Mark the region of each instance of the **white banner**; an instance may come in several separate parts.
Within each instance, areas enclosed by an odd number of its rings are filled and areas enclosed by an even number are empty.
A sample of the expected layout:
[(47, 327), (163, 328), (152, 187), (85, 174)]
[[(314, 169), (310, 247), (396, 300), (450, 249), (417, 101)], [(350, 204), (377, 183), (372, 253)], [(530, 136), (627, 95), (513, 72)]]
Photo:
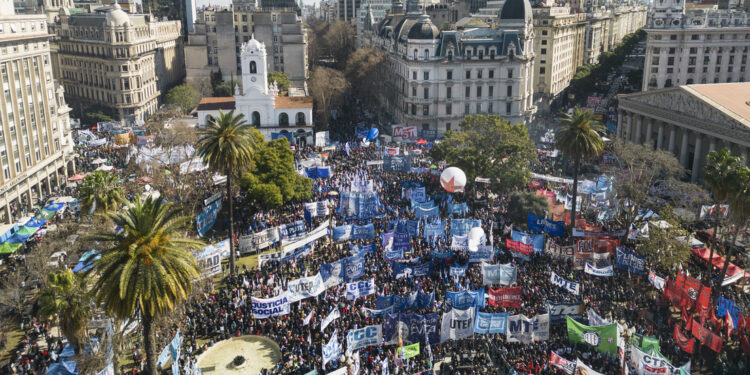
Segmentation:
[(322, 346), (322, 367), (325, 368), (326, 363), (337, 360), (341, 354), (341, 346), (338, 340), (337, 335), (337, 331), (335, 330), (328, 343)]
[(321, 224), (302, 238), (294, 242), (287, 244), (283, 246), (283, 251), (287, 252), (289, 251), (293, 251), (306, 245), (314, 241), (327, 235), (328, 234), (327, 230), (329, 225), (329, 221), (325, 221), (325, 222)]
[(290, 306), (286, 292), (284, 292), (278, 296), (266, 299), (260, 298), (252, 297), (252, 303), (253, 317), (256, 319), (262, 319), (270, 317), (287, 315), (290, 311)]
[(229, 257), (229, 240), (227, 239), (220, 242), (205, 247), (199, 252), (193, 252), (194, 257), (202, 270), (201, 275), (202, 278), (206, 278), (221, 273), (221, 260)]
[(451, 250), (456, 251), (466, 251), (470, 248), (469, 247), (468, 235), (462, 235), (464, 236), (457, 235), (453, 235), (452, 237)]
[(585, 375), (605, 375), (594, 370), (588, 366), (583, 362), (579, 359), (577, 359), (576, 362), (576, 374)]
[(336, 319), (340, 317), (340, 314), (338, 309), (336, 308), (321, 322), (321, 332), (323, 332), (326, 327), (332, 322)]
[(239, 249), (242, 254), (264, 249), (270, 246), (275, 242), (280, 240), (278, 227), (274, 227), (255, 233), (239, 237)]
[(580, 294), (580, 285), (581, 284), (566, 280), (555, 273), (556, 272), (551, 272), (550, 282), (554, 285), (564, 288), (570, 292), (576, 295)]
[(613, 268), (611, 265), (603, 268), (597, 268), (590, 264), (591, 263), (586, 263), (585, 268), (585, 273), (601, 277), (610, 277), (614, 275)]
[(392, 125), (392, 142), (401, 142), (412, 143), (416, 141), (418, 137), (418, 131), (417, 126)]
[(318, 202), (305, 203), (305, 210), (309, 212), (311, 217), (326, 216), (330, 215), (328, 201), (316, 201)]
[(382, 333), (382, 325), (372, 325), (359, 329), (349, 330), (347, 334), (347, 353), (351, 353), (355, 350), (369, 346), (380, 346), (383, 340)]
[(453, 309), (443, 314), (441, 328), (441, 343), (450, 340), (458, 340), (472, 336), (474, 332), (474, 307), (471, 307), (465, 310)]
[(360, 297), (362, 297), (376, 293), (375, 283), (374, 278), (370, 280), (354, 282), (346, 284), (346, 299), (351, 300), (355, 300)]
[(657, 371), (664, 375), (681, 375), (681, 369), (685, 371), (685, 373), (690, 374), (691, 361), (689, 361), (681, 367), (674, 366), (666, 359), (650, 355), (642, 351), (633, 345), (629, 345), (630, 353), (630, 362), (631, 366), (635, 367), (638, 375), (646, 375), (655, 371), (648, 372), (643, 370), (654, 369), (660, 369)]
[(666, 282), (664, 278), (660, 277), (651, 270), (649, 272), (649, 280), (654, 287), (659, 290), (663, 290)]
[(534, 341), (546, 341), (549, 337), (549, 314), (541, 314), (529, 319), (523, 315), (515, 315), (508, 317), (507, 334), (507, 338), (508, 342), (521, 342), (525, 344), (528, 344)]
[(306, 298), (315, 297), (323, 293), (326, 289), (321, 275), (319, 273), (313, 276), (297, 279), (289, 282), (287, 288), (287, 295), (290, 303), (297, 302)]
[(590, 308), (588, 310), (588, 325), (594, 327), (602, 326), (611, 324), (611, 322), (607, 321), (600, 316), (596, 311)]

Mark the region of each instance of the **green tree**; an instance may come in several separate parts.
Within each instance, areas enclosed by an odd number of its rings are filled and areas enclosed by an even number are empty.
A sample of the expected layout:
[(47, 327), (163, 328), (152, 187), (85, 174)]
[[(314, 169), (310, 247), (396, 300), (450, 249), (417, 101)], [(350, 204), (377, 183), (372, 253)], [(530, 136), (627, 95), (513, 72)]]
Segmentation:
[(166, 96), (166, 104), (178, 107), (181, 109), (184, 114), (188, 114), (197, 107), (201, 99), (201, 95), (200, 92), (191, 86), (186, 84), (182, 84), (169, 90)]
[(109, 172), (103, 171), (95, 171), (90, 173), (83, 179), (79, 188), (79, 198), (81, 202), (82, 212), (89, 212), (93, 206), (95, 212), (104, 212), (116, 209), (125, 201), (124, 190), (120, 184), (118, 176)]
[(115, 122), (114, 115), (112, 108), (101, 105), (90, 105), (85, 108), (80, 115), (83, 123), (91, 126), (95, 125), (99, 122)]
[(458, 167), (466, 173), (467, 181), (473, 181), (477, 177), (490, 178), (492, 191), (506, 192), (525, 186), (531, 177), (530, 166), (532, 162), (536, 160), (535, 146), (529, 137), (526, 126), (522, 124), (512, 125), (505, 120), (495, 115), (471, 115), (465, 117), (460, 124), (460, 130), (446, 132), (444, 139), (433, 147), (429, 153), (434, 160), (445, 160), (448, 165)]
[(525, 225), (528, 221), (528, 212), (538, 217), (544, 217), (545, 212), (549, 210), (549, 204), (546, 197), (537, 195), (531, 192), (522, 192), (518, 191), (510, 194), (507, 209), (507, 218), (508, 216), (515, 225)]
[(665, 221), (671, 226), (667, 228), (659, 228), (655, 226), (649, 226), (649, 230), (648, 237), (639, 237), (636, 245), (640, 254), (646, 257), (649, 263), (658, 265), (666, 270), (674, 270), (682, 263), (687, 264), (692, 253), (690, 245), (685, 241), (680, 241), (675, 238), (682, 236), (686, 236), (689, 234), (680, 227), (678, 218), (673, 212), (671, 207), (669, 205), (659, 212), (660, 219)]
[(146, 375), (156, 375), (156, 353), (153, 324), (156, 318), (174, 309), (177, 304), (188, 297), (194, 281), (200, 277), (198, 267), (191, 250), (199, 249), (205, 244), (182, 236), (189, 226), (190, 216), (180, 216), (180, 211), (174, 208), (172, 203), (162, 203), (161, 199), (148, 198), (143, 201), (139, 196), (126, 211), (105, 214), (106, 218), (113, 224), (122, 229), (121, 233), (104, 232), (91, 235), (93, 240), (111, 245), (95, 264), (99, 276), (94, 285), (95, 300), (107, 313), (119, 319), (127, 319), (140, 313), (146, 364)]
[(56, 317), (59, 324), (59, 328), (69, 341), (76, 354), (80, 354), (85, 347), (86, 331), (87, 324), (91, 316), (91, 297), (86, 287), (86, 278), (75, 274), (70, 270), (61, 270), (47, 275), (48, 286), (41, 291), (39, 296), (40, 316), (45, 319)]
[[(704, 181), (711, 189), (714, 202), (718, 205), (725, 204), (729, 200), (731, 191), (737, 189), (738, 181), (734, 180), (742, 176), (737, 171), (745, 165), (742, 162), (741, 158), (731, 155), (729, 149), (723, 148), (722, 150), (709, 152), (704, 169)], [(713, 222), (713, 236), (710, 248), (708, 274), (708, 279), (710, 284), (712, 280), (712, 260), (715, 249), (718, 245), (718, 233), (721, 219), (720, 214), (712, 218)], [(720, 210), (716, 209), (714, 213), (719, 214)]]
[(248, 198), (253, 204), (266, 209), (277, 208), (292, 200), (303, 200), (312, 198), (312, 180), (297, 173), (294, 168), (294, 155), (286, 138), (281, 138), (259, 145), (254, 155), (252, 165), (240, 180), (240, 186), (247, 191)]
[(745, 249), (737, 247), (737, 238), (740, 232), (747, 229), (748, 219), (750, 216), (750, 169), (746, 166), (744, 158), (739, 158), (741, 166), (734, 171), (725, 182), (728, 192), (729, 214), (729, 220), (734, 226), (732, 238), (727, 248), (725, 262), (720, 273), (718, 282), (713, 287), (712, 297), (715, 302), (718, 298), (718, 291), (722, 288), (728, 266), (732, 259)]
[[(368, 105), (374, 108), (380, 102), (384, 103), (393, 100), (393, 96), (387, 94), (388, 84), (387, 56), (380, 49), (368, 48), (363, 48), (355, 50), (349, 57), (344, 72), (347, 79), (351, 84), (351, 91), (364, 101)], [(380, 110), (375, 113), (380, 114)]]
[(314, 101), (317, 118), (316, 124), (319, 125), (319, 129), (324, 130), (328, 129), (328, 124), (330, 117), (330, 111), (344, 100), (344, 95), (350, 87), (350, 85), (343, 73), (337, 70), (316, 66), (308, 82), (309, 83), (310, 91)]
[(274, 71), (268, 74), (268, 83), (276, 82), (278, 87), (279, 91), (287, 91), (290, 85), (290, 80), (285, 72), (278, 71)]
[(592, 112), (588, 110), (584, 111), (580, 108), (576, 107), (572, 114), (562, 113), (559, 128), (556, 134), (556, 140), (557, 148), (562, 151), (567, 158), (573, 159), (574, 173), (571, 221), (571, 228), (575, 228), (579, 170), (581, 160), (596, 157), (603, 151), (605, 144), (599, 133), (604, 131), (604, 126), (599, 122), (595, 120)]
[(235, 274), (235, 260), (234, 243), (231, 239), (234, 234), (233, 209), (233, 195), (231, 189), (232, 180), (246, 170), (252, 162), (253, 154), (262, 137), (257, 131), (246, 123), (243, 114), (235, 115), (233, 110), (227, 113), (220, 111), (218, 116), (212, 118), (206, 128), (200, 131), (196, 149), (198, 153), (213, 171), (225, 174), (227, 179), (227, 197), (229, 205), (230, 239), (230, 273)]

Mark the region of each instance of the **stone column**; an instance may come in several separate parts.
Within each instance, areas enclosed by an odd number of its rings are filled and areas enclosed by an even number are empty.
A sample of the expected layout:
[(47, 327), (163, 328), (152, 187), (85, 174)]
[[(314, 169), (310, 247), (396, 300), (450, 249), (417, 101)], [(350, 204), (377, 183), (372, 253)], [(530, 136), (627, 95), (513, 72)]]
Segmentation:
[(748, 156), (748, 151), (747, 147), (741, 147), (741, 156), (744, 160), (745, 158), (746, 165), (748, 162), (747, 158)]
[(675, 147), (676, 130), (675, 126), (671, 124), (670, 125), (670, 130), (669, 137), (668, 150), (669, 152), (674, 154), (675, 152), (674, 145)]
[(663, 149), (663, 144), (664, 128), (665, 124), (661, 121), (659, 121), (659, 126), (658, 130), (657, 143), (656, 148), (659, 150)]
[(650, 117), (647, 121), (647, 127), (646, 138), (645, 143), (651, 148), (653, 148), (652, 139), (652, 135), (654, 119)]
[(627, 117), (627, 126), (625, 130), (624, 138), (629, 141), (631, 139), (632, 135), (632, 129), (633, 123), (632, 125), (633, 118), (633, 114), (631, 113), (626, 115)]
[(28, 182), (27, 180), (27, 185), (28, 189), (27, 191), (28, 197), (28, 201), (27, 201), (29, 209), (30, 210), (32, 210), (34, 208), (32, 198), (32, 185), (29, 180)]
[(55, 183), (57, 187), (61, 186), (58, 170), (58, 168), (59, 167), (55, 166), (55, 173), (54, 171), (55, 177)]
[(709, 153), (715, 151), (716, 149), (716, 138), (712, 136), (708, 136), (709, 138), (709, 146), (708, 151)]
[(682, 135), (682, 139), (680, 151), (680, 163), (684, 168), (688, 168), (688, 149), (690, 132), (687, 128), (683, 128)]
[(50, 194), (52, 194), (51, 181), (50, 183), (51, 176), (48, 175), (45, 180), (46, 182), (47, 193)]
[(43, 194), (42, 193), (42, 185), (41, 181), (38, 181), (36, 185), (37, 189), (38, 196), (38, 200), (41, 202)]
[(7, 223), (7, 224), (11, 224), (13, 223), (13, 219), (11, 210), (9, 202), (8, 203), (7, 198), (6, 196), (5, 205), (5, 212)]
[(637, 115), (636, 120), (636, 130), (632, 141), (637, 144), (641, 144), (642, 136), (642, 130), (643, 116), (641, 115)]
[(694, 158), (692, 167), (691, 182), (694, 183), (698, 180), (698, 177), (700, 173), (701, 159), (701, 154), (702, 140), (703, 136), (699, 133), (696, 133), (696, 139), (694, 151)]
[(623, 134), (623, 129), (624, 125), (623, 120), (623, 112), (622, 110), (618, 110), (617, 119), (617, 128), (616, 133), (617, 137), (621, 138)]

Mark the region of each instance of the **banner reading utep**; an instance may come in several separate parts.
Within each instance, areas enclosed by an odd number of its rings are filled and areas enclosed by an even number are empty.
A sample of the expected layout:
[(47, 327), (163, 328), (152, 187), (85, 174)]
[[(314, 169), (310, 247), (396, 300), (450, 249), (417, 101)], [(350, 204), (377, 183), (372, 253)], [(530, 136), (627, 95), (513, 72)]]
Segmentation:
[(445, 342), (451, 340), (458, 340), (473, 336), (474, 331), (474, 308), (472, 307), (465, 310), (452, 309), (449, 312), (443, 313), (441, 329), (441, 342)]
[(492, 289), (492, 287), (489, 291), (489, 302), (492, 306), (499, 307), (506, 307), (521, 308), (521, 295), (522, 297), (521, 287), (509, 287), (505, 288)]
[(395, 142), (414, 143), (418, 138), (418, 130), (417, 126), (393, 125), (392, 128), (392, 140)]
[(551, 272), (550, 282), (554, 285), (561, 287), (565, 289), (571, 293), (579, 296), (580, 290), (580, 284), (575, 282), (569, 281), (559, 276), (555, 272)]
[(287, 315), (290, 311), (290, 306), (286, 293), (283, 293), (276, 297), (264, 299), (265, 298), (260, 298), (252, 297), (252, 303), (253, 317), (256, 319), (262, 319), (271, 317)]
[(288, 299), (290, 303), (296, 302), (308, 298), (318, 296), (326, 290), (323, 280), (319, 272), (317, 275), (298, 279), (289, 282), (287, 286), (287, 291)]

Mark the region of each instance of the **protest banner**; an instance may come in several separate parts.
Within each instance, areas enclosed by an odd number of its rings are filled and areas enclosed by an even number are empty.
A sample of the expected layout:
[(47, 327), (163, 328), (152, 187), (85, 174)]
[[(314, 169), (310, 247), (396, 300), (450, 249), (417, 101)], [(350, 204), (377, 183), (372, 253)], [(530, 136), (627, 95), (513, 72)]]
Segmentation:
[(222, 199), (218, 199), (206, 206), (204, 208), (195, 218), (197, 234), (201, 237), (207, 233), (213, 226), (217, 220), (218, 214), (221, 209), (222, 205)]
[(350, 253), (353, 257), (354, 256), (362, 255), (370, 253), (376, 253), (377, 251), (376, 244), (372, 243), (372, 244), (365, 245), (361, 245), (349, 244), (350, 249)]
[(528, 245), (533, 245), (534, 251), (535, 253), (540, 254), (544, 253), (545, 242), (543, 234), (530, 234), (520, 231), (512, 230), (511, 235), (511, 239)]
[(555, 303), (548, 301), (546, 303), (548, 313), (550, 317), (550, 322), (554, 324), (561, 322), (566, 321), (565, 317), (568, 316), (575, 319), (582, 319), (583, 317), (584, 307), (583, 303)]
[(393, 314), (388, 314), (383, 325), (383, 336), (385, 345), (390, 345), (398, 343), (400, 333), (403, 343), (413, 343), (418, 342), (426, 344), (426, 339), (431, 344), (436, 344), (440, 342), (439, 327), (439, 317), (437, 313), (424, 314), (397, 313)]
[(389, 221), (388, 228), (388, 232), (405, 233), (412, 237), (419, 237), (419, 221), (409, 220), (395, 220)]
[(535, 252), (532, 244), (525, 244), (519, 241), (515, 241), (509, 238), (506, 238), (506, 246), (509, 250), (518, 252), (524, 255), (531, 255)]
[(473, 219), (452, 219), (450, 223), (450, 230), (449, 234), (455, 236), (464, 236), (468, 234), (472, 228), (477, 227), (481, 227), (481, 220)]
[(569, 260), (573, 260), (577, 247), (577, 245), (568, 245), (564, 246), (556, 244), (552, 239), (548, 239), (546, 245), (544, 253), (555, 259)]
[(477, 311), (475, 318), (474, 333), (481, 334), (505, 334), (507, 327), (507, 320), (509, 316), (509, 313), (486, 313)]
[(380, 346), (383, 338), (381, 325), (371, 325), (363, 328), (350, 330), (347, 333), (347, 348), (346, 352), (349, 354), (356, 350), (370, 346)]
[(517, 278), (517, 267), (509, 263), (504, 265), (500, 264), (493, 265), (482, 262), (482, 267), (483, 285), (495, 285), (499, 284), (504, 285), (511, 285), (515, 283)]
[(386, 172), (409, 172), (411, 168), (411, 161), (410, 156), (404, 155), (397, 155), (391, 156), (386, 154), (383, 158), (383, 170)]
[(452, 238), (451, 246), (451, 250), (456, 251), (467, 251), (468, 249), (468, 235), (453, 235)]
[(316, 201), (318, 202), (305, 203), (305, 210), (309, 213), (310, 217), (327, 216), (330, 214), (329, 206), (327, 201)]
[(218, 243), (203, 247), (200, 252), (192, 252), (201, 270), (201, 278), (206, 278), (221, 273), (221, 260), (229, 257), (229, 239), (226, 239)]
[(567, 316), (567, 329), (569, 341), (575, 343), (585, 343), (593, 347), (596, 351), (617, 355), (617, 345), (618, 337), (617, 324), (615, 323), (596, 327), (584, 325)]
[(560, 237), (564, 237), (564, 221), (555, 221), (545, 218), (536, 216), (529, 212), (527, 218), (527, 225), (529, 229), (535, 232), (545, 232), (551, 235)]
[(369, 219), (378, 217), (382, 214), (379, 212), (380, 202), (379, 197), (377, 192), (341, 192), (338, 212), (343, 218)]
[(521, 308), (521, 295), (522, 297), (521, 287), (511, 287), (507, 288), (489, 289), (489, 304), (496, 307), (506, 307)]
[(328, 316), (327, 315), (321, 323), (320, 329), (322, 333), (326, 327), (332, 322), (336, 319), (340, 317), (340, 313), (338, 309), (336, 308), (331, 312), (330, 312)]
[(435, 296), (434, 292), (427, 294), (420, 290), (412, 293), (408, 296), (391, 295), (385, 296), (376, 296), (376, 309), (381, 310), (391, 309), (391, 312), (396, 313), (411, 310), (428, 309), (435, 303)]
[(451, 340), (458, 340), (473, 336), (474, 331), (474, 307), (463, 310), (453, 309), (448, 312), (443, 313), (442, 320), (440, 342), (445, 342)]
[(290, 304), (286, 293), (283, 293), (278, 296), (270, 298), (262, 298), (252, 297), (252, 305), (253, 317), (256, 319), (263, 319), (271, 317), (287, 315), (290, 311)]
[(396, 125), (392, 125), (392, 141), (395, 142), (410, 143), (414, 143), (418, 138), (418, 130), (417, 126)]
[(645, 273), (645, 263), (646, 265), (645, 257), (640, 256), (633, 251), (629, 249), (621, 247), (616, 247), (616, 260), (615, 265), (617, 268), (627, 270), (632, 273), (640, 275)]
[(374, 278), (370, 280), (348, 283), (347, 282), (345, 295), (347, 300), (355, 300), (360, 297), (362, 297), (376, 293), (375, 281)]
[(591, 275), (601, 277), (610, 277), (614, 276), (613, 268), (611, 265), (607, 267), (601, 268), (597, 268), (590, 264), (591, 263), (586, 263), (584, 272)]
[(395, 232), (391, 233), (387, 233), (383, 234), (382, 246), (384, 252), (391, 251), (403, 251), (407, 252), (411, 250), (410, 235), (407, 233), (398, 233)]
[(333, 362), (337, 361), (340, 356), (342, 351), (340, 343), (338, 342), (337, 331), (334, 332), (328, 342), (322, 346), (322, 367), (325, 368), (325, 365), (329, 362)]
[(484, 295), (484, 289), (479, 289), (475, 291), (465, 290), (457, 292), (453, 291), (446, 291), (445, 302), (446, 306), (457, 309), (462, 310), (472, 307), (483, 308), (485, 300)]
[(433, 268), (433, 264), (431, 261), (420, 265), (414, 266), (408, 265), (401, 263), (395, 263), (392, 268), (393, 268), (393, 274), (394, 278), (398, 279), (402, 278), (421, 277), (428, 276), (432, 274)]
[(289, 282), (287, 286), (287, 292), (288, 302), (293, 303), (308, 298), (318, 296), (326, 290), (323, 280), (319, 272), (314, 276), (297, 279)]
[(550, 362), (549, 360), (550, 365), (561, 370), (569, 375), (573, 375), (576, 368), (576, 362), (568, 360), (559, 355), (555, 352), (551, 350), (550, 358)]
[(420, 343), (416, 343), (406, 346), (401, 347), (402, 352), (401, 354), (404, 359), (409, 359), (419, 355), (420, 351)]
[(507, 337), (508, 342), (520, 342), (526, 344), (536, 341), (546, 341), (549, 337), (549, 314), (544, 314), (542, 315), (537, 315), (532, 318), (528, 318), (523, 315), (513, 315), (508, 318)]
[(638, 375), (648, 375), (643, 370), (645, 365), (653, 368), (664, 369), (659, 371), (660, 374), (667, 375), (679, 375), (690, 374), (691, 361), (688, 361), (684, 366), (677, 367), (671, 364), (667, 359), (662, 357), (659, 355), (646, 353), (633, 345), (629, 345), (630, 359), (629, 364), (635, 368)]
[(567, 290), (571, 293), (577, 295), (580, 293), (580, 284), (575, 282), (569, 281), (559, 276), (555, 272), (551, 272), (550, 282), (554, 285), (561, 287)]
[(242, 254), (253, 252), (264, 249), (281, 240), (278, 227), (274, 227), (263, 230), (259, 232), (239, 237), (239, 249)]

